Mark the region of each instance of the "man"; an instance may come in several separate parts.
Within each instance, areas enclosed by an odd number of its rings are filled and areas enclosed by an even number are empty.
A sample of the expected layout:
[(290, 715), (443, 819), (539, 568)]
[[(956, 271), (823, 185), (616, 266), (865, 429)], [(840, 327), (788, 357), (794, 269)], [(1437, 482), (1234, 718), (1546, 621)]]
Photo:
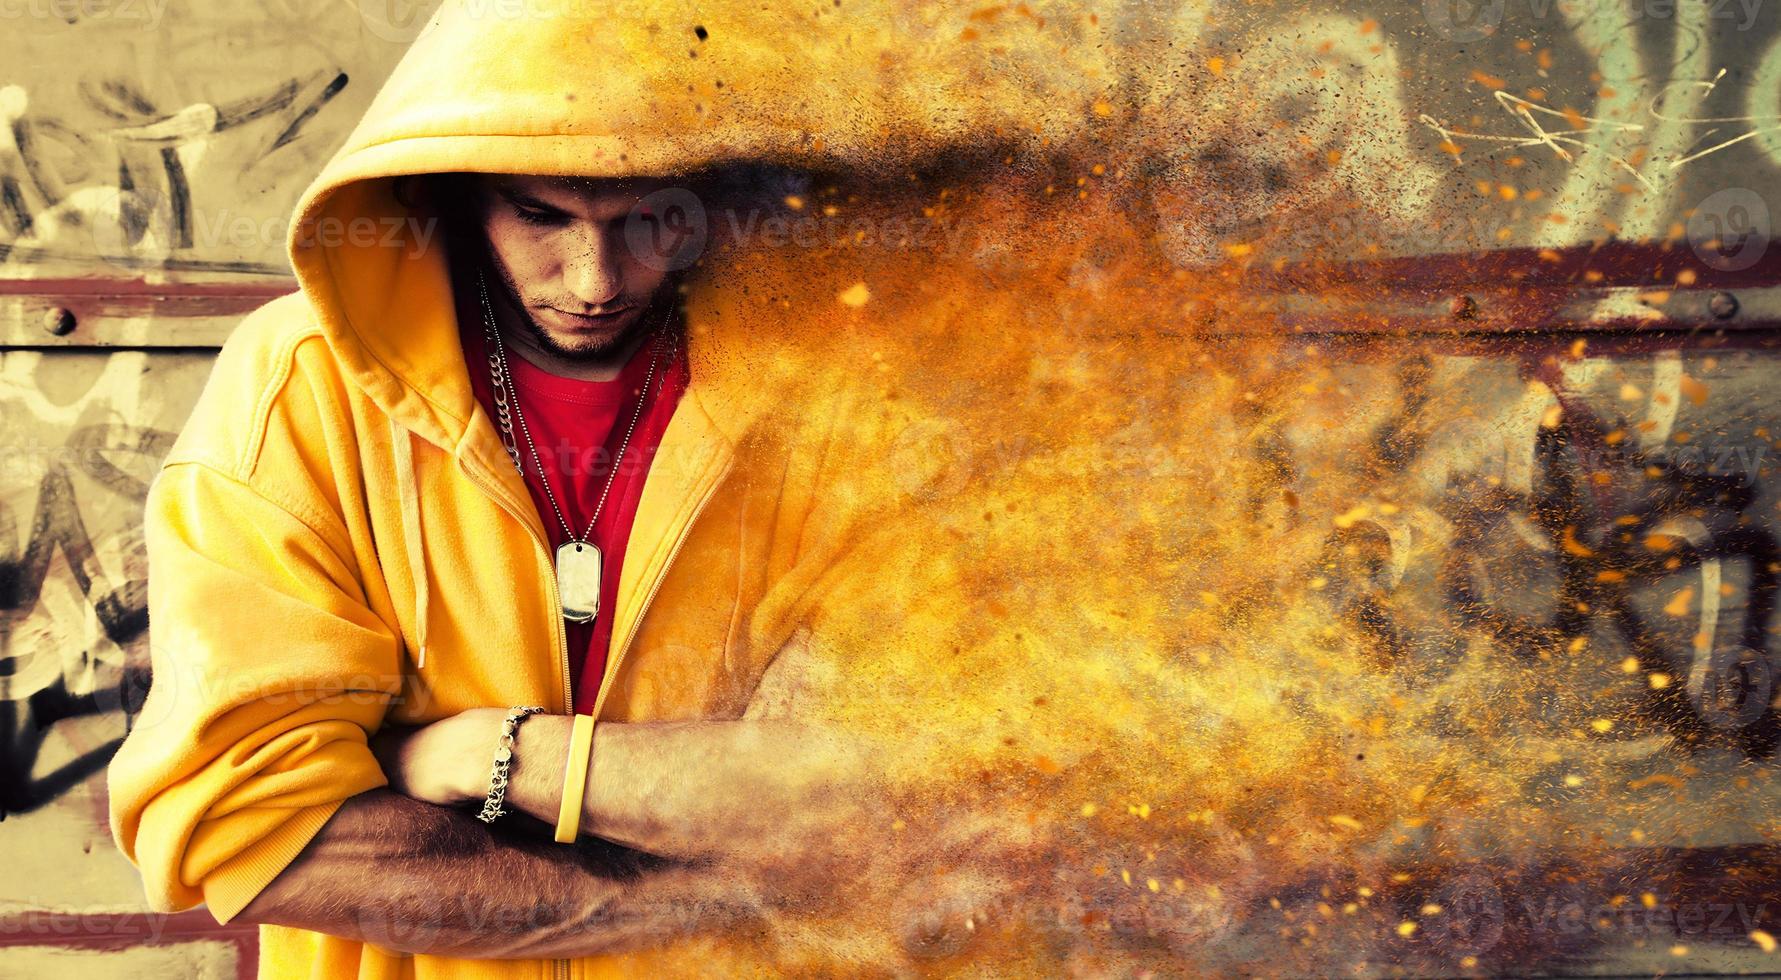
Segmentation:
[[(862, 547), (877, 495), (857, 477), (882, 415), (830, 384), (823, 361), (742, 333), (772, 321), (713, 309), (722, 285), (675, 282), (678, 256), (639, 251), (625, 237), (668, 181), (638, 179), (624, 149), (578, 116), (539, 123), (537, 99), (483, 105), (504, 80), (473, 18), (430, 33), (434, 59), (481, 54), (480, 67), (458, 69), (451, 91), (419, 68), (397, 72), (377, 107), (300, 202), (290, 246), (302, 292), (267, 304), (233, 334), (147, 501), (154, 681), (143, 715), (109, 770), (113, 831), (162, 912), (206, 904), (220, 922), (261, 922), (261, 976), (385, 976), (412, 953), (415, 976), (581, 976), (595, 969), (685, 968), (697, 951), (621, 961), (600, 954), (725, 927), (761, 907), (765, 876), (744, 872), (810, 854), (834, 808), (801, 806), (861, 771), (853, 750), (784, 721), (739, 720), (844, 555)], [(576, 847), (553, 843), (575, 714), (600, 718)], [(508, 709), (542, 707), (515, 728), (502, 799), (491, 793)], [(597, 572), (562, 573), (564, 546), (602, 555)], [(445, 134), (414, 107), (443, 106), (462, 114)], [(577, 96), (541, 72), (532, 80), (561, 107)], [(428, 218), (450, 213), (466, 231), (448, 238)], [(506, 814), (483, 824), (470, 811), (484, 800)], [(410, 174), (473, 174), (404, 186)], [(543, 126), (539, 137), (484, 136)]]
[[(1101, 48), (1059, 44), (1011, 17), (989, 24), (952, 5), (856, 4), (810, 16), (756, 3), (678, 7), (543, 1), (519, 6), (447, 2), (298, 204), (288, 243), (301, 293), (271, 302), (239, 326), (146, 501), (154, 687), (109, 773), (112, 830), (162, 912), (204, 905), (222, 922), (261, 922), (261, 976), (524, 976), (782, 967), (786, 953), (744, 942), (715, 957), (714, 933), (783, 906), (814, 912), (901, 884), (878, 867), (973, 847), (993, 867), (978, 824), (931, 828), (880, 803), (857, 742), (815, 734), (801, 659), (821, 639), (825, 608), (871, 607), (848, 625), (862, 644), (902, 642), (918, 664), (934, 653), (898, 634), (923, 556), (889, 517), (930, 474), (880, 468), (905, 412), (859, 322), (897, 310), (896, 250), (780, 248), (764, 261), (678, 248), (688, 202), (710, 201), (708, 177), (766, 163), (873, 174), (868, 191), (907, 186), (914, 162), (987, 132), (1035, 148), (1092, 124), (1112, 74), (1076, 64)], [(576, 715), (598, 718), (575, 845), (555, 844)], [(816, 212), (820, 187), (776, 186), (763, 195), (781, 216)], [(906, 736), (915, 722), (888, 683), (873, 720)], [(969, 31), (982, 45), (907, 44), (909, 29)], [(539, 707), (516, 721), (504, 775), (496, 766), (509, 711)], [(715, 239), (757, 226), (714, 213), (704, 226)], [(941, 597), (921, 623), (960, 604)]]

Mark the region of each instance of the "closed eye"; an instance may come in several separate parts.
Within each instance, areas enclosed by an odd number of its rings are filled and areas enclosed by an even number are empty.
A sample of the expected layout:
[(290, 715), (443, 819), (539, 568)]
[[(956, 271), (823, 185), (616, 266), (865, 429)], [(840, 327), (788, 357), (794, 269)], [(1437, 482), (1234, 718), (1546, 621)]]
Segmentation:
[(514, 203), (513, 208), (515, 214), (521, 221), (536, 225), (560, 225), (568, 219), (568, 215), (560, 211), (539, 209), (527, 207)]

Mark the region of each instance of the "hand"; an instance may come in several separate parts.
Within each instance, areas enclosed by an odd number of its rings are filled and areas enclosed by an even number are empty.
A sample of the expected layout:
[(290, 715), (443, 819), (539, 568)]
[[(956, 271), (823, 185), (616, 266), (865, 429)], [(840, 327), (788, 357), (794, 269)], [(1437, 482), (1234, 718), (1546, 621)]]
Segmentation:
[(370, 741), (370, 747), (385, 772), (391, 790), (414, 799), (443, 806), (458, 806), (486, 799), (488, 781), (506, 709), (477, 707), (423, 726), (384, 727)]

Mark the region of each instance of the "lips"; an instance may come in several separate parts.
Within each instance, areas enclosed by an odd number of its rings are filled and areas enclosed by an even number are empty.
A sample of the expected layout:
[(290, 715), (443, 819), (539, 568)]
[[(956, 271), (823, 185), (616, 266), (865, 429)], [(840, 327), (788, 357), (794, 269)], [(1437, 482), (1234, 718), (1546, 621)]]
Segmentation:
[(612, 325), (634, 310), (635, 306), (599, 314), (578, 314), (554, 308), (546, 308), (560, 320), (570, 325), (603, 327)]

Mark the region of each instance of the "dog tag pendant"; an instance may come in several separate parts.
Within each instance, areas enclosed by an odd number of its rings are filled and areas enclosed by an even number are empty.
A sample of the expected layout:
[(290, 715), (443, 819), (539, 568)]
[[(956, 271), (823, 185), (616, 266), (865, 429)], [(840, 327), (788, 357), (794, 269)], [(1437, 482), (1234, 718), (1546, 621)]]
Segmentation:
[(602, 579), (602, 555), (600, 549), (591, 543), (570, 541), (559, 547), (556, 553), (556, 572), (563, 617), (570, 622), (581, 623), (592, 621), (599, 611)]

